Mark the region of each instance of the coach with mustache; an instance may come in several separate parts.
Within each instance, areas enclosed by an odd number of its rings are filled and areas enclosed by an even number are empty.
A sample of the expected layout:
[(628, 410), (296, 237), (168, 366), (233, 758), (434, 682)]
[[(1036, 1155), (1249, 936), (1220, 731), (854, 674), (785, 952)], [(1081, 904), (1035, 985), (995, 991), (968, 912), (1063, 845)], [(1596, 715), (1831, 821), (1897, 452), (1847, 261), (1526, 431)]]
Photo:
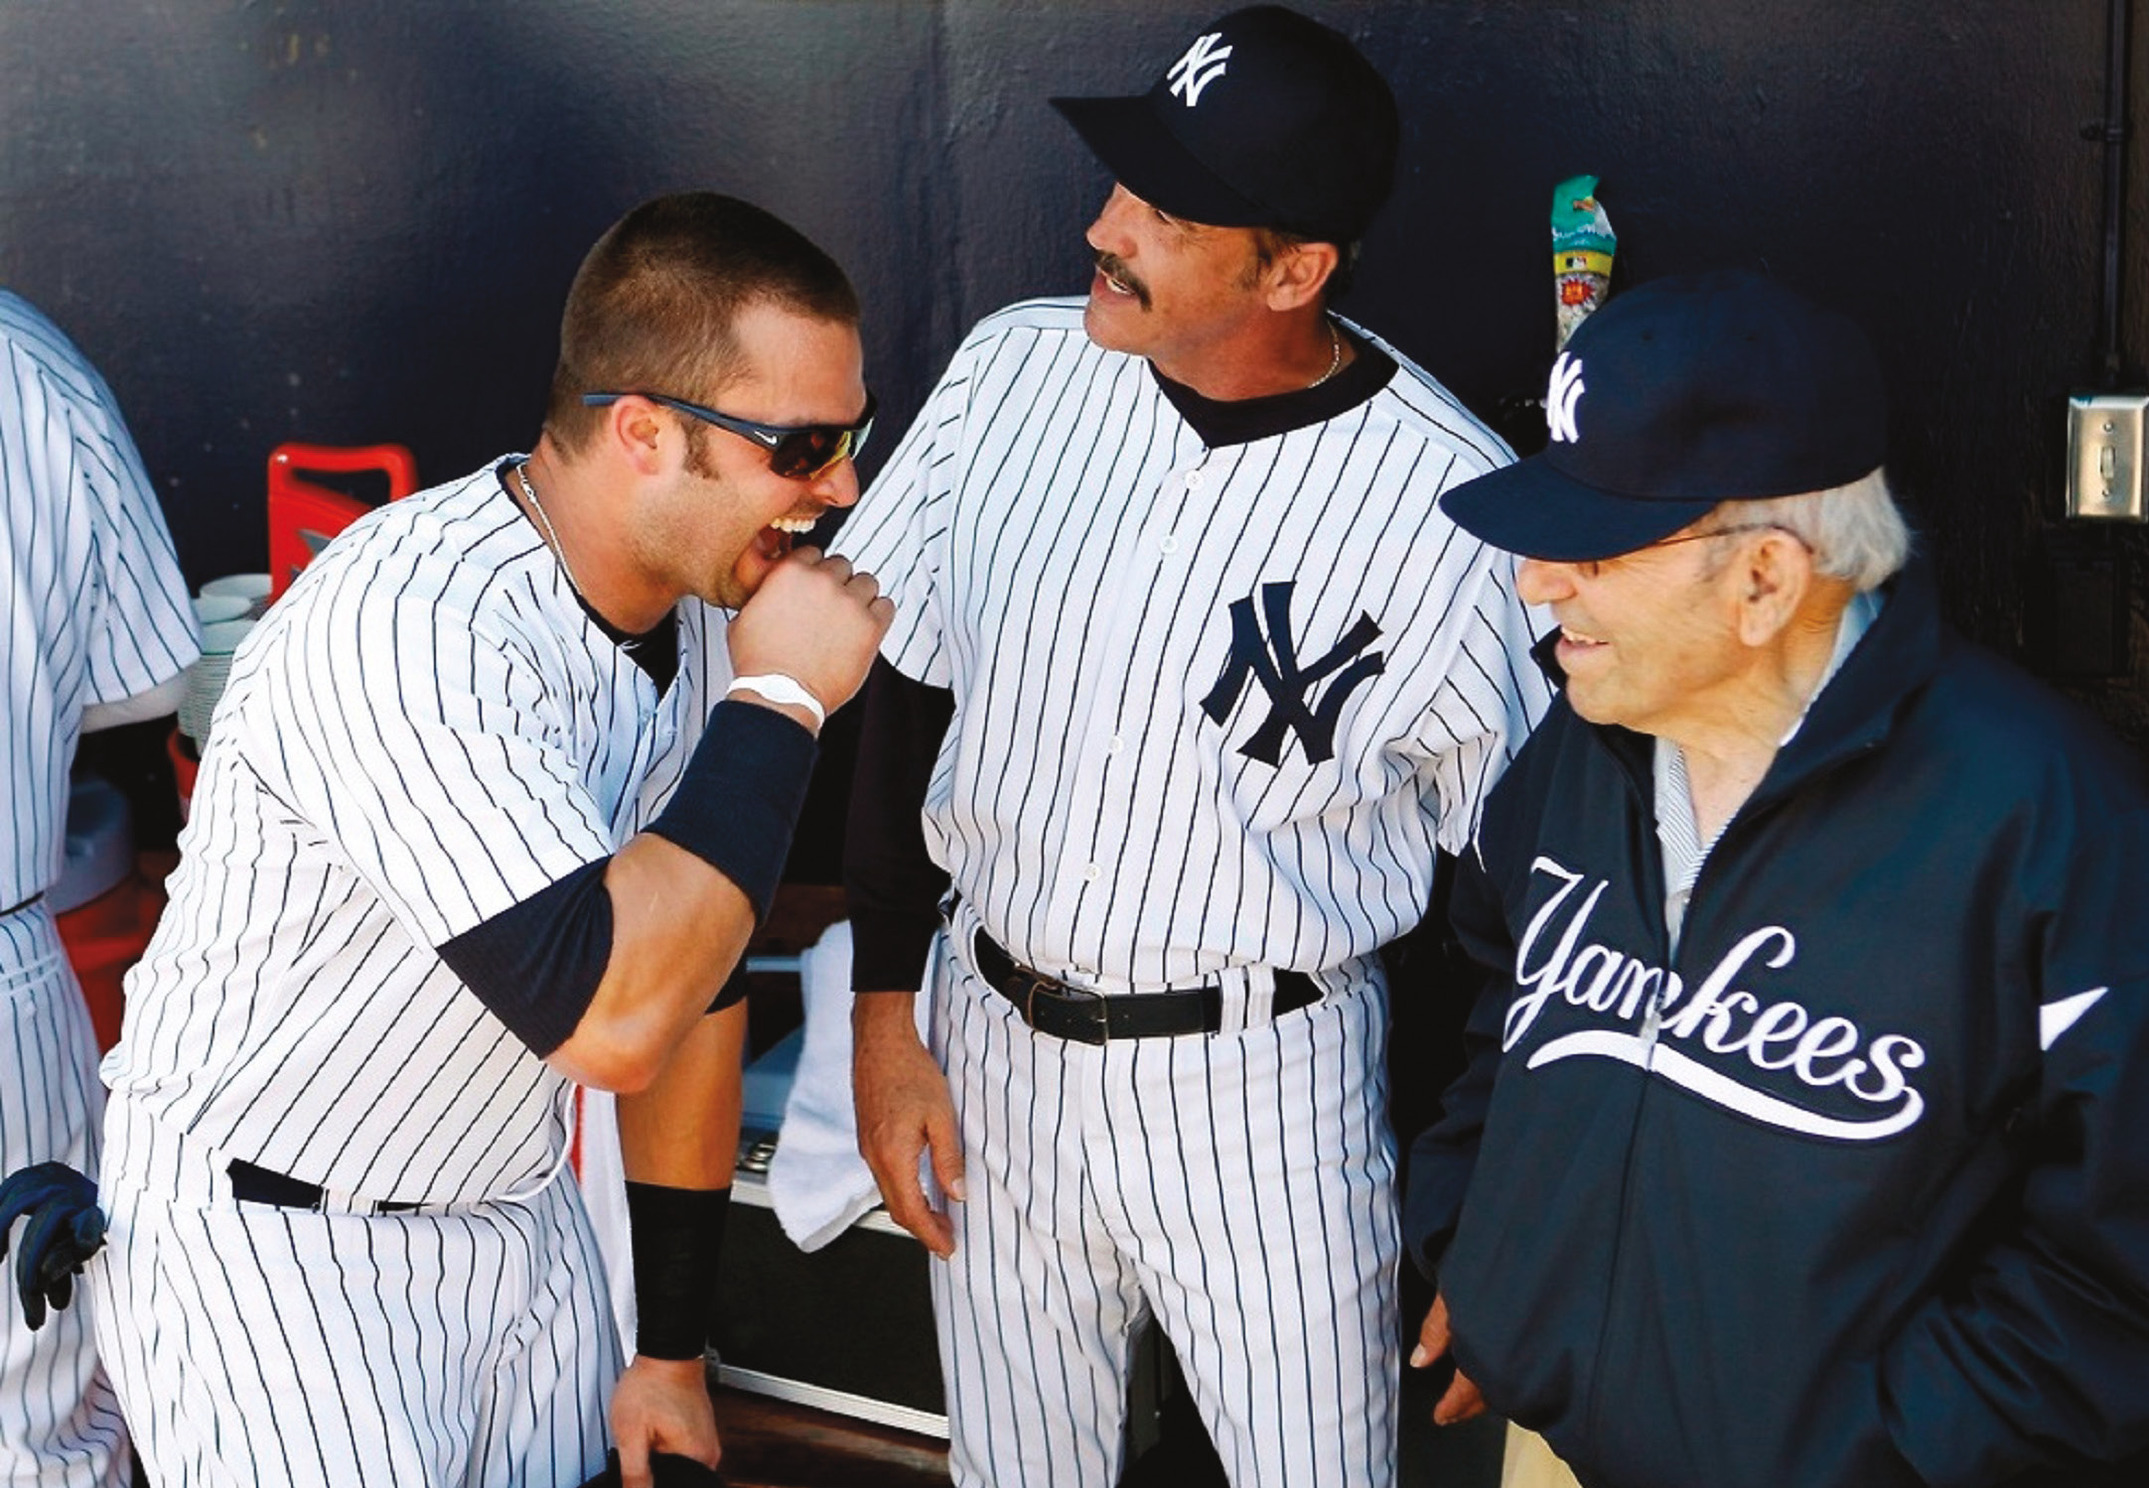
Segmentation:
[[(838, 545), (892, 580), (898, 616), (875, 668), (851, 838), (860, 1140), (892, 1214), (945, 1260), (932, 1268), (958, 1484), (1116, 1484), (1132, 1343), (1151, 1316), (1168, 1332), (1234, 1483), (1373, 1488), (1393, 1481), (1399, 1361), (1393, 1149), (1383, 1121), (1386, 994), (1376, 950), (1421, 917), (1439, 845), (1462, 846), (1487, 788), (1545, 702), (1507, 560), (1438, 515), (1439, 491), (1507, 461), (1505, 448), (1424, 372), (1328, 308), (1392, 177), (1398, 122), (1386, 83), (1344, 37), (1290, 12), (1265, 6), (1220, 18), (1173, 55), (1145, 96), (1055, 100), (1118, 181), (1087, 235), (1096, 263), (1085, 300), (1034, 301), (991, 316), (970, 334)], [(940, 934), (930, 1049), (914, 1031), (912, 1002)], [(927, 1150), (939, 1191), (958, 1203), (930, 1203), (918, 1174)]]

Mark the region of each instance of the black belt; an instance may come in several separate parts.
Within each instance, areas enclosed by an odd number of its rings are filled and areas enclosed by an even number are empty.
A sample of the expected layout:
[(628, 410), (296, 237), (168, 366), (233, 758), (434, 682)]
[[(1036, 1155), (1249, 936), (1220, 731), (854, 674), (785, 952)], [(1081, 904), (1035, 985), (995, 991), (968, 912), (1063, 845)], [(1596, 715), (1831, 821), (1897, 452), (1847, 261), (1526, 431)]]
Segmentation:
[[(1180, 1036), (1221, 1030), (1223, 989), (1216, 985), (1144, 994), (1106, 995), (1075, 987), (1020, 966), (980, 928), (973, 937), (972, 965), (989, 984), (1015, 1004), (1030, 1027), (1043, 1034), (1094, 1045), (1130, 1038)], [(1323, 990), (1310, 976), (1290, 970), (1275, 971), (1272, 1015), (1279, 1016), (1322, 1000)]]
[(0, 911), (0, 920), (9, 917), (38, 903), (43, 897), (43, 890), (28, 897), (16, 904)]
[[(227, 1171), (233, 1197), (238, 1200), (286, 1208), (322, 1211), (325, 1191), (320, 1186), (266, 1169), (242, 1160), (234, 1159), (228, 1164)], [(411, 1202), (375, 1201), (372, 1206), (374, 1213), (383, 1214), (414, 1211), (423, 1205)]]

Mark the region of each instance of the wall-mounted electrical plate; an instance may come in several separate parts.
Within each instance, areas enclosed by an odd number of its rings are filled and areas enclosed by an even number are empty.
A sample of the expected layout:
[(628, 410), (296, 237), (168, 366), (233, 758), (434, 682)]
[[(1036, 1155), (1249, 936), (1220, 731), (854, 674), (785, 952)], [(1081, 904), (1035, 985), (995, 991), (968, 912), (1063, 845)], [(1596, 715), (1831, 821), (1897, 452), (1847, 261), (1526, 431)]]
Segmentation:
[(2066, 514), (2073, 518), (2143, 522), (2149, 519), (2149, 502), (2145, 502), (2145, 425), (2149, 425), (2149, 393), (2078, 394), (2069, 399), (2069, 457)]

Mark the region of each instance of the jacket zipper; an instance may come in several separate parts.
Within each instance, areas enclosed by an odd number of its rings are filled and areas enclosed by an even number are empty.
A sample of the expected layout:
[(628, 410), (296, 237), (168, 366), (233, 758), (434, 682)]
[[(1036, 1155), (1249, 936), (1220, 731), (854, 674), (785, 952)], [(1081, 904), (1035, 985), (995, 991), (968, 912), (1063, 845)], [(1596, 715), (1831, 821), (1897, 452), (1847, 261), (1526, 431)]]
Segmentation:
[[(1622, 1164), (1618, 1218), (1598, 1341), (1592, 1364), (1585, 1417), (1590, 1440), (1598, 1440), (1603, 1381), (1626, 1239), (1635, 1207), (1635, 1169), (1639, 1160), (1638, 1135), (1654, 1087), (1653, 1062), (1662, 1023), (1660, 1005), (1668, 990), (1669, 976), (1653, 991), (1640, 1032), (1646, 1054), (1638, 1072), (1640, 1083)], [(1685, 981), (1664, 920), (1665, 873), (1661, 847), (1655, 831), (1653, 775), (1645, 788), (1626, 759), (1613, 753), (1648, 830), (1642, 837), (1642, 855), (1635, 881), (1649, 897), (1644, 902), (1646, 924), (1653, 930), (1662, 965)], [(1702, 864), (1687, 902), (1680, 948), (1694, 944), (1703, 887), (1724, 850), (1789, 796), (1779, 789), (1758, 802), (1751, 797), (1732, 815)], [(1874, 740), (1853, 751), (1838, 765), (1862, 757), (1878, 747)]]

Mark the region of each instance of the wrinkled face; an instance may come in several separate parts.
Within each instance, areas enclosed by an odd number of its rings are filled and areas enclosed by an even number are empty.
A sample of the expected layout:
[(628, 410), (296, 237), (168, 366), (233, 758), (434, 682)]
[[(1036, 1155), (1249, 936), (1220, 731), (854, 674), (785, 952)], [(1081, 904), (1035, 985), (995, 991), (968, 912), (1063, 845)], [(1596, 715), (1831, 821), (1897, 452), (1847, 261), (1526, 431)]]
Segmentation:
[(1595, 724), (1615, 724), (1645, 734), (1678, 740), (1693, 736), (1695, 724), (1716, 725), (1733, 685), (1753, 660), (1738, 636), (1738, 565), (1724, 560), (1734, 537), (1651, 547), (1593, 564), (1524, 559), (1518, 571), (1517, 590), (1528, 603), (1548, 605), (1561, 630), (1556, 655), (1567, 677), (1566, 695), (1577, 714)]
[[(681, 590), (734, 610), (754, 593), (797, 538), (832, 507), (849, 507), (859, 496), (856, 469), (847, 458), (811, 480), (782, 477), (771, 472), (768, 452), (752, 439), (670, 412), (687, 427), (688, 453), (680, 479), (659, 503), (643, 543), (643, 560), (670, 572)], [(861, 343), (856, 326), (807, 316), (775, 304), (754, 304), (740, 311), (733, 329), (746, 372), (700, 402), (737, 418), (774, 425), (849, 424), (860, 416), (866, 404)]]
[(1099, 346), (1152, 359), (1166, 375), (1186, 381), (1173, 367), (1195, 364), (1205, 351), (1235, 335), (1264, 308), (1258, 282), (1259, 262), (1253, 230), (1188, 223), (1163, 213), (1117, 185), (1085, 236), (1097, 258), (1085, 313), (1085, 330)]

